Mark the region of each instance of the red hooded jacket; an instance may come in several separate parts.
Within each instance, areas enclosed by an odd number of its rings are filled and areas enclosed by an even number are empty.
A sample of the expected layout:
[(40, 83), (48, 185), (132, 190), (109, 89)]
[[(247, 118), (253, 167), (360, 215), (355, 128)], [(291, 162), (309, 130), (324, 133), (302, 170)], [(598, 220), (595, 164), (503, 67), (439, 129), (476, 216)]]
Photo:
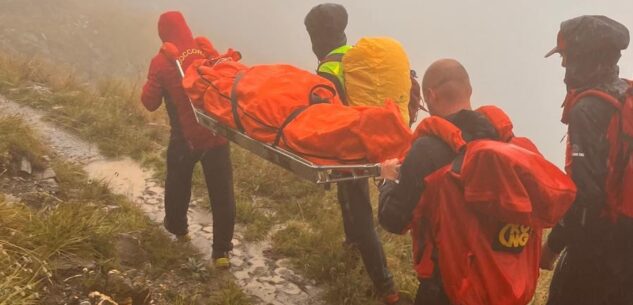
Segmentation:
[[(197, 123), (191, 104), (182, 86), (182, 80), (175, 62), (166, 55), (160, 52), (151, 61), (147, 81), (144, 86), (141, 98), (143, 105), (150, 111), (154, 111), (159, 108), (164, 98), (170, 121), (172, 140), (184, 140), (192, 150), (202, 151), (226, 144), (227, 140), (219, 136), (215, 136), (207, 129)], [(158, 32), (163, 43), (170, 43), (176, 46), (180, 55), (179, 60), (184, 70), (196, 60), (216, 56), (217, 53), (206, 39), (194, 39), (190, 30), (181, 12), (166, 12), (160, 16), (158, 24)], [(207, 43), (203, 46), (199, 45), (201, 41)]]

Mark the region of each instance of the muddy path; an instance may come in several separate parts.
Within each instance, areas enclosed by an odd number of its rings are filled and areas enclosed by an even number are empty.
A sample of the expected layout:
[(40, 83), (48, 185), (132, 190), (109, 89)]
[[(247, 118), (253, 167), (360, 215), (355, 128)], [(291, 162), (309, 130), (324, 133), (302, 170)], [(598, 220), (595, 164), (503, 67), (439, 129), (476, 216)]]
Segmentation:
[[(0, 115), (18, 116), (27, 122), (53, 150), (61, 158), (82, 166), (92, 180), (106, 182), (113, 193), (124, 195), (137, 205), (154, 222), (161, 223), (164, 216), (163, 198), (164, 190), (160, 185), (160, 181), (154, 178), (152, 172), (144, 168), (136, 162), (128, 158), (117, 160), (110, 160), (101, 155), (96, 145), (86, 142), (49, 122), (45, 121), (41, 112), (8, 100), (0, 96)], [(246, 294), (252, 297), (254, 304), (291, 305), (320, 305), (325, 303), (320, 300), (322, 289), (316, 287), (314, 282), (304, 279), (292, 270), (287, 259), (276, 259), (266, 255), (271, 247), (270, 240), (265, 240), (254, 243), (247, 243), (242, 241), (243, 228), (237, 226), (231, 260), (232, 266), (230, 270), (235, 277), (238, 284)], [(193, 203), (189, 211), (189, 229), (193, 245), (210, 263), (212, 234), (212, 218), (209, 210)]]

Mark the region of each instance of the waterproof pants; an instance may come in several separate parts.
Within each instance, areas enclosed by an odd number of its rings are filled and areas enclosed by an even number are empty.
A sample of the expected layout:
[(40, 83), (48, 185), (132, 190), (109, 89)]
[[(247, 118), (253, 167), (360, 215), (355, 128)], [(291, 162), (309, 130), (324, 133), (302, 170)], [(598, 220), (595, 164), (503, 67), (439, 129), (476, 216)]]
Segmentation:
[(414, 305), (451, 305), (451, 304), (442, 287), (441, 280), (437, 279), (422, 279), (416, 294)]
[(392, 292), (394, 288), (392, 276), (387, 267), (385, 255), (374, 226), (372, 208), (369, 193), (369, 187), (367, 178), (361, 180), (342, 182), (338, 183), (337, 190), (338, 200), (341, 206), (344, 229), (347, 243), (355, 247), (359, 250), (364, 266), (370, 277), (378, 294), (383, 295)]
[(172, 139), (168, 147), (167, 156), (167, 175), (165, 185), (165, 215), (164, 224), (166, 229), (173, 234), (182, 235), (188, 233), (188, 226), (187, 213), (191, 196), (192, 178), (194, 166), (197, 162), (201, 163), (210, 200), (213, 217), (213, 253), (219, 255), (232, 249), (232, 242), (235, 219), (235, 203), (233, 186), (232, 167), (230, 157), (230, 148), (228, 144), (224, 145), (202, 152), (192, 152), (184, 141)]
[[(557, 265), (551, 284), (548, 305), (633, 305), (633, 219), (627, 222), (622, 222), (611, 228), (592, 228), (592, 232), (583, 232), (583, 228), (572, 233), (576, 236), (575, 241), (568, 246)], [(591, 234), (597, 231), (600, 234)]]

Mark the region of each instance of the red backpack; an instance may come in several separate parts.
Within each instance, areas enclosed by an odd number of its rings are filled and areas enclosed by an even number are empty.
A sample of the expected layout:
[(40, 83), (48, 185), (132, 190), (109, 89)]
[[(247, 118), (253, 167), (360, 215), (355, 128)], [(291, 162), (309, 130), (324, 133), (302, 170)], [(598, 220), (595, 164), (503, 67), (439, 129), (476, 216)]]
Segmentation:
[(466, 142), (462, 137), (460, 129), (441, 117), (431, 117), (422, 121), (415, 134), (419, 136), (429, 135), (437, 137), (449, 145), (458, 155), (454, 162), (442, 168), (425, 178), (426, 188), (415, 210), (411, 226), (416, 271), (419, 278), (429, 278), (439, 271), (444, 289), (452, 304), (461, 305), (525, 305), (532, 299), (537, 283), (539, 272), (538, 264), (541, 248), (542, 228), (554, 226), (571, 205), (575, 197), (575, 187), (570, 178), (540, 155), (529, 139), (514, 137), (511, 121), (504, 112), (493, 106), (486, 106), (476, 110), (485, 115), (495, 127), (500, 137), (499, 141), (485, 139)]
[[(605, 92), (597, 89), (593, 89), (580, 92), (570, 91), (565, 100), (562, 122), (568, 125), (568, 114), (578, 101), (587, 96), (594, 96), (611, 105), (616, 109), (610, 121), (606, 136), (610, 147), (608, 156), (607, 175), (605, 183), (605, 189), (607, 197), (604, 213), (614, 221), (620, 216), (633, 218), (633, 99), (633, 81), (628, 81), (630, 86), (624, 98), (620, 100)], [(568, 141), (566, 153), (566, 170), (571, 176), (572, 150)]]

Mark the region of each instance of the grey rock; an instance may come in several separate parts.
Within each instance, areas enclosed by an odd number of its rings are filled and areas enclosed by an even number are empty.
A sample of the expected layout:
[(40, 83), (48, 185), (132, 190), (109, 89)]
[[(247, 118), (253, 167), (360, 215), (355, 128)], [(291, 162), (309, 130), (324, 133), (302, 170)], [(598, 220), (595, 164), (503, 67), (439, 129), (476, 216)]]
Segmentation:
[(19, 173), (25, 175), (30, 176), (32, 173), (32, 167), (31, 163), (26, 157), (22, 157), (20, 161), (20, 166)]

